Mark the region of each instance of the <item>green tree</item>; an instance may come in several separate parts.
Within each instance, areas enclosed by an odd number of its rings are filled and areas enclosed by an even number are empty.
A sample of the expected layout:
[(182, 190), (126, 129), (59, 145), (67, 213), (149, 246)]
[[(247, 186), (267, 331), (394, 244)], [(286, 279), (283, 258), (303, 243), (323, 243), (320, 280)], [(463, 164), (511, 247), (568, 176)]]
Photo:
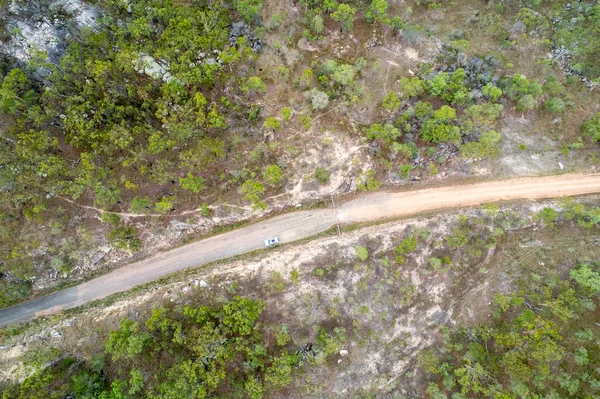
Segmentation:
[(385, 24), (389, 21), (387, 14), (388, 5), (387, 1), (383, 0), (372, 0), (370, 4), (365, 13), (365, 16), (368, 22), (375, 22)]
[(262, 93), (266, 91), (266, 85), (259, 76), (252, 76), (247, 79), (246, 86), (250, 91), (257, 93)]
[(279, 129), (281, 125), (280, 126), (280, 122), (277, 118), (271, 117), (267, 117), (265, 121), (264, 125), (267, 129), (271, 129), (274, 131)]
[(382, 102), (382, 107), (388, 110), (393, 112), (397, 110), (400, 106), (401, 105), (401, 101), (398, 97), (396, 93), (392, 92), (391, 92), (386, 95), (386, 96)]
[(366, 131), (366, 135), (368, 139), (373, 140), (380, 140), (386, 143), (386, 144), (390, 144), (399, 138), (401, 134), (399, 130), (391, 124), (387, 124), (383, 126), (379, 124), (374, 124)]
[(486, 85), (482, 87), (482, 92), (484, 96), (488, 99), (493, 102), (497, 102), (499, 100), (503, 93), (501, 89), (495, 86), (491, 82), (486, 84)]
[(283, 173), (281, 169), (278, 165), (271, 165), (266, 167), (266, 169), (263, 175), (263, 177), (269, 184), (273, 185), (277, 185), (283, 182)]
[(290, 118), (292, 114), (291, 108), (285, 107), (283, 108), (282, 109), (282, 114), (284, 121), (288, 121)]
[(148, 213), (151, 208), (152, 203), (148, 197), (144, 197), (142, 198), (138, 197), (134, 197), (132, 200), (131, 205), (131, 212), (139, 214), (144, 213)]
[(348, 31), (352, 30), (353, 26), (353, 21), (356, 10), (347, 4), (340, 4), (337, 8), (337, 10), (331, 14), (332, 19), (333, 19), (341, 24), (341, 29)]
[(151, 337), (149, 334), (140, 332), (139, 323), (133, 321), (125, 317), (121, 319), (119, 329), (111, 332), (105, 348), (106, 353), (110, 355), (115, 362), (122, 358), (132, 358), (141, 353), (149, 342)]
[(266, 203), (260, 201), (260, 199), (266, 190), (263, 183), (251, 179), (247, 179), (241, 186), (241, 191), (245, 198), (251, 202), (254, 210), (261, 209), (266, 209)]
[(356, 246), (355, 249), (355, 253), (356, 257), (362, 261), (365, 261), (368, 257), (369, 255), (368, 251), (365, 247), (361, 246)]
[(353, 83), (355, 75), (355, 71), (354, 67), (348, 64), (342, 64), (338, 65), (332, 75), (333, 80), (343, 86), (347, 86)]
[(583, 124), (583, 131), (585, 135), (591, 138), (593, 142), (600, 142), (600, 112), (597, 112)]
[(192, 191), (193, 193), (197, 194), (205, 188), (205, 181), (202, 177), (198, 177), (194, 176), (191, 172), (188, 172), (187, 177), (183, 178), (179, 177), (179, 183), (183, 189)]
[(160, 213), (165, 214), (173, 209), (175, 199), (174, 195), (169, 197), (163, 197), (160, 201), (155, 204), (155, 210)]
[(402, 78), (399, 83), (399, 89), (402, 94), (403, 98), (418, 97), (424, 94), (426, 89), (426, 82), (418, 77), (413, 77), (411, 78)]
[(234, 4), (236, 9), (240, 14), (246, 22), (255, 22), (259, 19), (261, 10), (263, 6), (262, 2), (259, 0), (236, 0)]
[(321, 184), (325, 184), (329, 182), (330, 176), (330, 171), (327, 169), (323, 167), (317, 167), (314, 173), (315, 177), (316, 180)]
[(554, 114), (560, 114), (563, 112), (566, 105), (564, 101), (561, 98), (557, 97), (551, 97), (551, 98), (545, 101), (544, 104), (544, 108)]

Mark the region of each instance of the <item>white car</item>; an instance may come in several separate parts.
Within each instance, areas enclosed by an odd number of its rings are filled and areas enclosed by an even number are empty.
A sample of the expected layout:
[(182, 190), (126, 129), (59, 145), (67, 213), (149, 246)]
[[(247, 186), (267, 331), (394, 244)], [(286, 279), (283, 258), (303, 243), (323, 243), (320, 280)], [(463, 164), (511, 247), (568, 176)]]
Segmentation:
[(278, 237), (273, 237), (275, 238), (270, 238), (265, 240), (265, 245), (266, 247), (270, 247), (274, 245), (279, 243), (280, 242)]

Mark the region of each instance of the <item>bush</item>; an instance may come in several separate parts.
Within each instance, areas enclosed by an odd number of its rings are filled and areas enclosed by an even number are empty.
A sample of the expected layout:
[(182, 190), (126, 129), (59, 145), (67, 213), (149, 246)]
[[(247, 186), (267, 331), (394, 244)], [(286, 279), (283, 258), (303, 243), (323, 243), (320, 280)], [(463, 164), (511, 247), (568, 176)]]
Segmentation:
[(584, 123), (583, 128), (584, 135), (585, 135), (591, 138), (593, 142), (600, 142), (600, 112), (598, 112), (594, 115)]
[(557, 97), (553, 97), (549, 99), (544, 103), (544, 108), (554, 114), (561, 114), (563, 111), (566, 105), (564, 101), (561, 98)]
[(317, 167), (314, 174), (315, 175), (315, 179), (321, 184), (325, 184), (329, 182), (330, 176), (330, 172), (328, 169), (321, 167)]
[(247, 200), (251, 201), (253, 209), (266, 209), (266, 203), (260, 201), (261, 196), (265, 193), (266, 190), (263, 183), (253, 180), (249, 179), (242, 184), (241, 191), (244, 195)]
[(271, 165), (266, 168), (266, 169), (263, 175), (263, 177), (269, 184), (274, 185), (280, 184), (283, 180), (283, 174), (280, 167), (277, 165)]
[(160, 213), (164, 214), (172, 210), (173, 210), (174, 200), (175, 202), (175, 197), (171, 196), (173, 197), (163, 197), (160, 201), (155, 204), (155, 210)]
[(262, 93), (266, 91), (266, 85), (262, 80), (261, 78), (256, 76), (251, 76), (253, 77), (249, 77), (246, 83), (246, 86), (248, 90), (258, 93)]
[(139, 238), (139, 234), (134, 227), (129, 225), (118, 227), (108, 233), (108, 238), (112, 245), (113, 245), (117, 248), (122, 249), (135, 251), (135, 250), (139, 249), (141, 242)]
[(549, 207), (545, 208), (536, 215), (534, 219), (537, 221), (541, 220), (544, 224), (548, 224), (550, 225), (558, 219), (559, 215), (559, 213), (555, 210)]
[(368, 251), (365, 247), (361, 246), (356, 246), (355, 249), (355, 253), (356, 257), (362, 261), (365, 261), (368, 257), (369, 255)]
[(148, 197), (146, 197), (142, 198), (136, 197), (132, 199), (131, 206), (130, 208), (132, 213), (148, 213), (152, 204), (152, 203)]
[(194, 176), (191, 172), (188, 172), (187, 177), (183, 178), (179, 177), (179, 183), (183, 189), (192, 191), (193, 193), (197, 194), (205, 188), (204, 180), (202, 177), (198, 177)]
[(370, 170), (362, 173), (358, 176), (357, 189), (360, 191), (372, 191), (376, 190), (380, 187), (382, 183), (378, 180), (377, 181), (376, 175), (374, 170)]
[(396, 93), (392, 92), (390, 92), (384, 99), (382, 102), (382, 107), (388, 110), (393, 112), (397, 110), (401, 104), (401, 100), (398, 97)]
[(327, 93), (314, 89), (310, 92), (310, 94), (311, 104), (313, 109), (316, 110), (321, 110), (327, 107), (329, 100)]

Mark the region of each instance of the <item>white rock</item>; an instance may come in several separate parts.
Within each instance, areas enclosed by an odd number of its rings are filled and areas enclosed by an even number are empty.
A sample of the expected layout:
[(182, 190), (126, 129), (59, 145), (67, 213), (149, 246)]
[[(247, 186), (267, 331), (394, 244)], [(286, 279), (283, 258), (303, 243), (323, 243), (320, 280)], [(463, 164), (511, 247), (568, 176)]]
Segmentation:
[(209, 287), (209, 285), (206, 281), (202, 280), (200, 280), (200, 287), (204, 288)]
[(343, 349), (344, 350), (340, 350), (339, 354), (343, 357), (347, 356), (350, 353), (347, 350)]

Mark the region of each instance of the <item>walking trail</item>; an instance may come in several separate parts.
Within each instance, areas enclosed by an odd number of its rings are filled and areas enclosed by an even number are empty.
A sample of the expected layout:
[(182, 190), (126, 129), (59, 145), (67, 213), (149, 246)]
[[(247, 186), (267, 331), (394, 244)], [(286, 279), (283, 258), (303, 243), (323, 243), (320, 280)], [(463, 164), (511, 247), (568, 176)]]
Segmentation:
[(331, 209), (321, 209), (295, 212), (282, 215), (222, 234), (185, 245), (127, 265), (74, 287), (63, 290), (42, 298), (0, 310), (0, 326), (5, 326), (85, 304), (157, 279), (177, 271), (256, 250), (264, 247), (264, 239), (278, 236), (283, 244), (315, 235), (335, 226), (337, 220), (341, 224), (367, 222), (413, 215), (426, 212), (481, 205), (487, 203), (515, 200), (552, 198), (596, 193), (600, 193), (600, 174), (568, 175), (524, 178), (432, 188), (400, 192), (380, 192), (368, 194), (343, 204), (335, 212)]

